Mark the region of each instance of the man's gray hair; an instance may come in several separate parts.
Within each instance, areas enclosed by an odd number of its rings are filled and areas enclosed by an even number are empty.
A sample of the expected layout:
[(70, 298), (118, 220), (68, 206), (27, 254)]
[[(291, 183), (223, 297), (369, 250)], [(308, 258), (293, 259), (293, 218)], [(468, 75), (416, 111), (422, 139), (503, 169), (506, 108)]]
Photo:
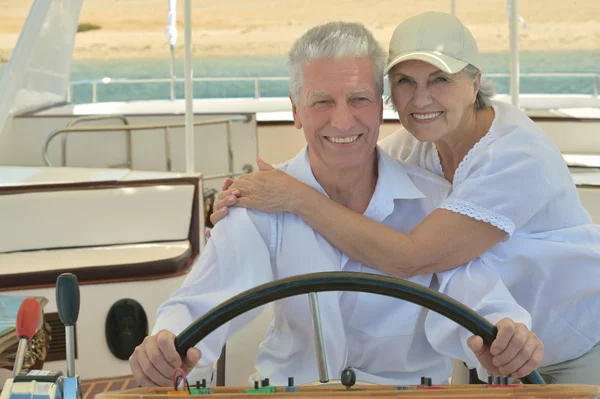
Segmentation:
[(383, 92), (383, 74), (387, 57), (385, 50), (375, 39), (372, 34), (364, 25), (358, 23), (340, 22), (332, 22), (311, 28), (296, 41), (290, 50), (288, 59), (289, 81), (289, 87), (292, 97), (296, 103), (301, 90), (304, 66), (315, 60), (328, 58), (337, 59), (349, 57), (369, 57), (374, 64), (375, 80), (380, 96)]
[(491, 106), (490, 100), (495, 94), (495, 86), (493, 82), (489, 80), (475, 67), (469, 64), (462, 71), (472, 80), (476, 79), (479, 73), (480, 75), (480, 82), (479, 89), (477, 93), (475, 104), (475, 108), (478, 110), (487, 108)]

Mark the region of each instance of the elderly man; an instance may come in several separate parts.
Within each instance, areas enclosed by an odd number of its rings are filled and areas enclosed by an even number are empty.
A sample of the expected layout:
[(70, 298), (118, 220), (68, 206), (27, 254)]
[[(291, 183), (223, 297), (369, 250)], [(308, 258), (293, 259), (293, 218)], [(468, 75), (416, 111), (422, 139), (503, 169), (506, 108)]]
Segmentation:
[[(440, 202), (440, 178), (428, 172), (395, 161), (376, 147), (382, 119), (383, 66), (386, 60), (385, 52), (361, 24), (336, 22), (316, 27), (308, 31), (294, 45), (289, 54), (290, 92), (295, 126), (304, 131), (308, 146), (279, 168), (327, 195), (341, 205), (400, 231), (409, 232)], [(431, 376), (434, 383), (443, 383), (452, 373), (452, 358), (458, 358), (476, 367), (478, 362), (497, 375), (499, 365), (508, 373), (528, 373), (538, 364), (544, 347), (528, 329), (530, 317), (512, 298), (494, 271), (476, 261), (450, 271), (410, 279), (426, 287), (434, 287), (466, 304), (498, 325), (499, 335), (491, 348), (485, 348), (476, 338), (467, 344), (470, 333), (443, 317), (411, 303), (372, 294), (351, 292), (320, 293), (320, 308), (330, 375), (339, 375), (344, 368), (353, 367), (358, 379), (383, 384), (415, 384), (423, 374)], [(246, 313), (211, 334), (181, 360), (174, 349), (174, 337), (195, 319), (223, 301), (249, 288), (280, 278), (320, 271), (354, 271), (380, 273), (342, 254), (297, 216), (289, 213), (268, 214), (236, 207), (213, 230), (211, 240), (181, 288), (159, 308), (153, 332), (129, 359), (133, 375), (142, 386), (168, 385), (174, 368), (182, 366), (188, 371), (197, 363), (208, 365), (216, 361), (227, 338), (258, 314), (259, 310)], [(256, 361), (257, 371), (275, 384), (282, 384), (292, 375), (301, 384), (317, 380), (316, 356), (308, 302), (304, 296), (284, 299), (275, 303), (272, 322), (264, 342), (260, 345)]]

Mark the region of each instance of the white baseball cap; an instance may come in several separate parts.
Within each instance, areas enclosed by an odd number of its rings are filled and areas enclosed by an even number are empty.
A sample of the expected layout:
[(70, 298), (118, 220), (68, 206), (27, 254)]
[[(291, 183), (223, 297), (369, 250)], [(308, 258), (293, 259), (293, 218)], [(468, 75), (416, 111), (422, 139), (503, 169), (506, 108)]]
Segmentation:
[(409, 60), (420, 60), (426, 62), (447, 73), (457, 73), (469, 64), (479, 69), (479, 50), (476, 42), (470, 31), (454, 15), (438, 12), (427, 12), (407, 19), (397, 26), (390, 41), (388, 62), (385, 71), (385, 75), (398, 63)]

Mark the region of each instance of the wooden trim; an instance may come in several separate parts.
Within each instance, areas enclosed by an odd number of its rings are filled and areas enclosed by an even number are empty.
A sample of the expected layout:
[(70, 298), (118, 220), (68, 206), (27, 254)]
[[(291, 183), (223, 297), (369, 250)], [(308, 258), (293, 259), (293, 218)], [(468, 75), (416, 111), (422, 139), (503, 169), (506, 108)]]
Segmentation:
[[(252, 394), (253, 397), (266, 398), (275, 395), (300, 399), (331, 398), (352, 398), (356, 399), (387, 398), (417, 399), (452, 398), (476, 398), (480, 399), (489, 398), (499, 399), (516, 398), (526, 399), (543, 398), (547, 399), (556, 398), (595, 398), (600, 392), (600, 386), (590, 385), (565, 384), (545, 385), (531, 385), (493, 386), (448, 384), (429, 387), (418, 385), (404, 385), (405, 389), (399, 390), (397, 386), (375, 385), (357, 385), (349, 389), (340, 385), (320, 385), (305, 385), (297, 386), (297, 392), (289, 393), (284, 392), (284, 387), (276, 386), (277, 393)], [(168, 393), (174, 389), (170, 387), (159, 388), (141, 388), (99, 393), (95, 398), (102, 399), (168, 399), (174, 396)], [(245, 392), (251, 386), (241, 387), (214, 387), (212, 395), (221, 398), (246, 398), (249, 394)]]
[(77, 268), (73, 269), (64, 268), (45, 271), (10, 274), (2, 275), (0, 282), (0, 291), (10, 291), (34, 288), (51, 287), (55, 286), (56, 280), (60, 274), (70, 272), (76, 274), (80, 285), (85, 284), (113, 283), (118, 282), (144, 280), (151, 278), (163, 278), (185, 274), (190, 268), (194, 258), (190, 257), (193, 251), (191, 248), (182, 254), (174, 258), (130, 264), (109, 265)]
[(175, 178), (152, 179), (144, 180), (110, 180), (94, 182), (79, 182), (59, 183), (37, 184), (27, 184), (11, 186), (0, 186), (0, 195), (17, 194), (44, 192), (55, 192), (70, 191), (84, 189), (94, 190), (99, 189), (104, 189), (128, 187), (142, 187), (160, 185), (193, 185), (198, 189), (198, 182), (199, 178), (191, 177), (179, 177)]
[[(79, 286), (87, 285), (102, 284), (115, 283), (119, 283), (136, 281), (146, 281), (157, 280), (175, 277), (183, 275), (187, 273), (189, 269), (188, 270), (175, 273), (155, 275), (153, 276), (141, 276), (126, 278), (117, 278), (115, 279), (107, 278), (95, 280), (83, 281), (79, 281)], [(0, 288), (0, 292), (12, 291), (19, 290), (40, 289), (45, 288), (52, 288), (56, 286), (56, 281), (52, 283), (37, 285), (25, 285), (21, 286), (4, 288)]]
[(596, 123), (600, 122), (600, 118), (587, 118), (569, 117), (555, 116), (557, 117), (549, 116), (530, 116), (529, 118), (536, 122), (565, 122), (588, 123)]
[(600, 189), (600, 185), (582, 184), (576, 185), (577, 188), (596, 189)]
[(81, 387), (82, 399), (93, 399), (98, 394), (113, 391), (129, 389), (132, 389), (139, 386), (138, 384), (132, 376), (125, 376), (121, 377), (107, 378), (99, 379), (81, 380)]
[(260, 126), (289, 126), (294, 124), (293, 120), (289, 120), (291, 121), (258, 121), (256, 122), (257, 128)]

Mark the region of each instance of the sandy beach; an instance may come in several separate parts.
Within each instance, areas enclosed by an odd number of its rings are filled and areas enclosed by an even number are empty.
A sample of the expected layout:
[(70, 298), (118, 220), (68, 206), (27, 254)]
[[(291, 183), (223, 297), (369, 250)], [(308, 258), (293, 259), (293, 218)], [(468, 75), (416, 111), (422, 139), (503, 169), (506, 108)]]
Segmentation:
[[(451, 0), (392, 1), (388, 0), (278, 0), (224, 0), (216, 2), (194, 0), (192, 4), (193, 36), (193, 56), (244, 55), (270, 55), (285, 54), (294, 40), (304, 31), (315, 24), (333, 20), (359, 21), (366, 24), (385, 47), (397, 23), (405, 18), (426, 10), (450, 12)], [(79, 22), (99, 25), (100, 29), (77, 34), (74, 53), (75, 60), (104, 59), (161, 58), (169, 56), (169, 45), (164, 32), (167, 20), (168, 0), (84, 0)], [(520, 31), (520, 47), (521, 51), (600, 50), (600, 0), (520, 0), (519, 5), (520, 14), (527, 23)], [(508, 51), (508, 33), (506, 0), (457, 0), (457, 15), (473, 32), (483, 52)], [(0, 0), (0, 62), (7, 62), (29, 11), (32, 0)], [(177, 6), (178, 34), (176, 57), (183, 57), (183, 0)]]

